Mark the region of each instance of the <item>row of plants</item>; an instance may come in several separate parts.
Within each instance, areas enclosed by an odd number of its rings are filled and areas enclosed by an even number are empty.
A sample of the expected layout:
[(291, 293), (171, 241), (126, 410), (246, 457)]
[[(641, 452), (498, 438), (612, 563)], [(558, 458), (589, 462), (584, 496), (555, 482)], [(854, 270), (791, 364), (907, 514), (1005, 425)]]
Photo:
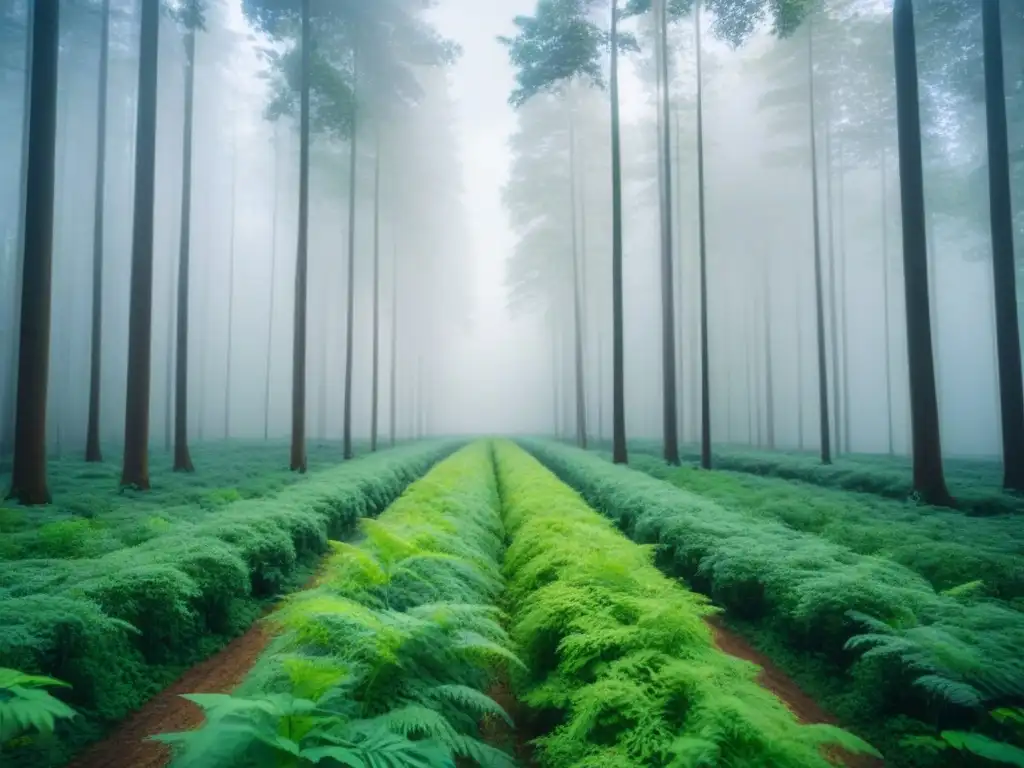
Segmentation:
[(891, 560), (864, 555), (770, 519), (733, 509), (578, 449), (546, 441), (523, 441), (526, 448), (637, 542), (657, 545), (658, 562), (668, 573), (685, 578), (692, 588), (710, 596), (733, 616), (773, 636), (795, 655), (818, 661), (822, 675), (843, 680), (847, 705), (843, 718), (858, 723), (884, 753), (890, 765), (924, 765), (918, 748), (899, 743), (909, 734), (931, 739), (944, 730), (1003, 738), (1006, 734), (991, 712), (1024, 705), (1024, 615), (1003, 605), (939, 593), (923, 578)]
[(62, 698), (82, 714), (68, 728), (59, 728), (47, 760), (57, 762), (119, 720), (165, 686), (183, 668), (207, 656), (251, 624), (267, 600), (304, 582), (313, 563), (328, 549), (328, 538), (341, 536), (359, 518), (377, 514), (434, 464), (459, 446), (457, 441), (432, 441), (374, 454), (316, 473), (270, 497), (237, 501), (194, 521), (178, 519), (161, 534), (137, 546), (118, 550), (95, 559), (16, 561), (0, 564), (0, 656), (5, 666), (62, 680), (71, 686)]
[[(761, 450), (747, 446), (727, 446), (717, 446), (713, 454), (714, 468), (799, 481), (854, 492), (869, 493), (898, 500), (915, 499), (911, 464), (908, 457), (871, 454), (846, 454), (835, 457), (830, 465), (823, 465), (817, 453), (798, 451)], [(947, 481), (961, 511), (974, 516), (1024, 514), (1024, 497), (1001, 490), (1002, 468), (998, 460), (946, 458), (944, 462)], [(630, 445), (631, 450), (650, 455), (662, 455), (661, 443), (645, 440)], [(681, 447), (681, 458), (696, 465), (700, 458), (699, 445)]]
[(1016, 516), (968, 517), (958, 512), (875, 496), (827, 488), (805, 483), (720, 470), (706, 472), (691, 466), (675, 467), (649, 455), (633, 454), (629, 466), (742, 512), (774, 519), (795, 530), (811, 533), (861, 554), (887, 558), (925, 577), (938, 591), (955, 590), (961, 594), (1001, 600), (1019, 610), (1024, 609), (1024, 528)]
[(334, 543), (315, 588), (295, 594), (268, 618), (278, 635), (241, 687), (232, 695), (188, 695), (205, 710), (207, 721), (199, 730), (160, 736), (174, 747), (174, 768), (186, 768), (325, 765), (454, 768), (457, 757), (495, 768), (512, 768), (512, 758), (480, 740), (481, 720), (509, 717), (485, 692), (503, 668), (519, 666), (495, 603), (504, 586), (499, 565), (504, 540), (489, 442), (468, 445), (436, 466), (375, 520), (361, 520), (361, 540), (352, 544)]
[[(706, 618), (716, 611), (706, 599), (664, 575), (654, 566), (652, 547), (636, 545), (527, 453), (510, 443), (499, 443), (495, 453), (506, 527), (511, 537), (504, 568), (508, 583), (506, 600), (513, 618), (512, 633), (528, 670), (515, 684), (523, 701), (532, 708), (546, 734), (536, 739), (542, 764), (554, 768), (609, 768), (712, 765), (809, 768), (831, 765), (822, 748), (830, 744), (855, 752), (875, 752), (867, 743), (831, 725), (801, 725), (781, 702), (756, 682), (757, 667), (717, 650)], [(553, 445), (552, 456), (564, 449)]]

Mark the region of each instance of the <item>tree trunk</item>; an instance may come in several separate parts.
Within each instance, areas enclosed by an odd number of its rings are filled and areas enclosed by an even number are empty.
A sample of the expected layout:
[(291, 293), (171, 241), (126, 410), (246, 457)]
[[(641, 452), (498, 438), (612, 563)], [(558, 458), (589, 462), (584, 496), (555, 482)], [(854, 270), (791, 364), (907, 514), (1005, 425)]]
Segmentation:
[(188, 444), (188, 376), (190, 288), (191, 210), (193, 110), (194, 101), (196, 32), (194, 25), (190, 25), (186, 33), (185, 46), (185, 85), (180, 226), (179, 257), (177, 283), (177, 317), (175, 403), (175, 428), (173, 469), (177, 472), (194, 472)]
[(929, 504), (952, 505), (953, 501), (946, 486), (942, 462), (940, 431), (929, 307), (927, 247), (917, 69), (913, 12), (910, 0), (894, 0), (893, 20), (901, 192), (903, 219), (904, 279), (905, 286), (913, 445), (913, 466), (914, 488)]
[(700, 19), (700, 2), (695, 5), (696, 55), (697, 146), (698, 186), (699, 269), (700, 273), (700, 332), (701, 368), (701, 467), (710, 470), (712, 459), (711, 452), (710, 373), (709, 368), (707, 266), (705, 194), (703, 136), (703, 94), (702, 71), (702, 31)]
[(268, 440), (269, 436), (270, 401), (271, 383), (273, 328), (275, 293), (277, 250), (277, 236), (279, 197), (279, 170), (280, 160), (279, 131), (279, 123), (275, 123), (274, 138), (274, 189), (271, 250), (271, 262), (268, 309), (268, 323), (264, 401), (264, 441)]
[(770, 263), (764, 274), (763, 302), (764, 346), (763, 350), (764, 360), (765, 395), (765, 435), (768, 448), (774, 450), (775, 446), (774, 393), (773, 382), (771, 314), (771, 302)]
[(604, 368), (603, 339), (599, 334), (597, 346), (597, 433), (599, 442), (604, 440), (604, 399), (603, 384)]
[(110, 19), (110, 0), (103, 0), (101, 15), (102, 21), (99, 67), (99, 84), (97, 102), (97, 136), (95, 182), (94, 191), (92, 297), (89, 406), (85, 458), (85, 462), (102, 462), (102, 456), (99, 437), (101, 393), (103, 268), (106, 152), (106, 136)]
[[(398, 274), (397, 241), (393, 250), (392, 271), (392, 307), (391, 330), (391, 350), (389, 396), (390, 400), (389, 415), (390, 444), (393, 448), (396, 442), (397, 424), (397, 381), (398, 299)], [(392, 237), (396, 237), (393, 232)]]
[(851, 453), (850, 379), (849, 360), (848, 308), (848, 269), (846, 244), (845, 170), (843, 145), (840, 141), (839, 148), (838, 199), (839, 233), (837, 247), (840, 268), (841, 286), (839, 297), (842, 382), (843, 445), (846, 453)]
[(1003, 486), (1009, 490), (1024, 491), (1024, 387), (1022, 383), (1021, 356), (1016, 299), (1016, 282), (1013, 231), (1013, 215), (1009, 168), (1009, 156), (1001, 24), (999, 0), (986, 0), (982, 4), (986, 97), (990, 207), (993, 254), (993, 273), (996, 315), (996, 340), (997, 346), (1004, 474)]
[(610, 80), (612, 191), (612, 218), (613, 240), (612, 244), (613, 342), (613, 463), (627, 463), (627, 450), (625, 430), (624, 365), (623, 310), (623, 240), (619, 89), (618, 60), (618, 0), (611, 1), (610, 45), (611, 49)]
[(551, 348), (552, 352), (552, 374), (553, 396), (553, 419), (554, 435), (556, 440), (560, 438), (561, 434), (561, 415), (560, 396), (561, 388), (560, 384), (559, 347), (559, 337), (557, 327), (558, 320), (552, 312)]
[(47, 504), (50, 500), (46, 470), (46, 413), (49, 366), (50, 327), (56, 148), (57, 102), (59, 43), (59, 4), (48, 0), (36, 0), (31, 11), (33, 17), (30, 29), (31, 63), (28, 98), (31, 129), (27, 139), (27, 155), (17, 404), (11, 486), (8, 496), (26, 505)]
[(229, 224), (230, 229), (229, 250), (229, 264), (227, 292), (227, 336), (225, 388), (224, 395), (223, 432), (225, 440), (230, 437), (230, 417), (231, 405), (233, 342), (233, 313), (236, 231), (236, 223), (237, 163), (237, 123), (232, 115), (232, 144), (230, 209)]
[(374, 173), (373, 248), (373, 300), (372, 311), (373, 315), (372, 348), (371, 421), (370, 437), (371, 441), (370, 451), (377, 451), (378, 414), (379, 344), (379, 279), (380, 201), (380, 157), (381, 147), (380, 136), (378, 127), (376, 142)]
[(883, 284), (883, 302), (885, 369), (888, 446), (888, 452), (890, 456), (894, 455), (894, 436), (892, 395), (890, 310), (889, 265), (888, 199), (887, 148), (883, 148), (880, 165), (881, 175), (882, 264)]
[(813, 35), (813, 16), (808, 22), (809, 123), (814, 251), (817, 359), (818, 367), (820, 450), (822, 464), (832, 464), (829, 414), (827, 361), (825, 335), (820, 201), (818, 174), (816, 115), (814, 72)]
[[(354, 276), (357, 176), (357, 146), (358, 122), (357, 115), (353, 106), (350, 148), (348, 233), (347, 292), (346, 319), (346, 355), (344, 387), (343, 440), (343, 458), (347, 460), (353, 458), (351, 428), (352, 382), (354, 331)], [(353, 47), (353, 88), (354, 98), (358, 93), (358, 45)]]
[(307, 282), (310, 118), (310, 48), (311, 44), (310, 15), (311, 0), (302, 0), (301, 16), (300, 156), (298, 220), (298, 234), (295, 283), (292, 402), (292, 432), (290, 458), (291, 471), (305, 472), (307, 467), (305, 439), (306, 405)]
[(575, 418), (576, 438), (579, 447), (586, 449), (587, 445), (586, 428), (586, 405), (583, 348), (584, 340), (583, 317), (580, 290), (580, 258), (578, 239), (578, 228), (576, 196), (577, 175), (576, 166), (575, 131), (574, 120), (571, 104), (569, 110), (570, 208), (572, 240), (573, 319), (574, 329), (573, 347), (574, 351)]
[(149, 490), (148, 452), (151, 369), (154, 211), (158, 80), (158, 54), (160, 11), (160, 0), (142, 0), (136, 144), (134, 214), (130, 295), (127, 389), (123, 467), (121, 485)]
[[(833, 422), (835, 435), (835, 451), (837, 455), (841, 453), (842, 437), (840, 378), (839, 359), (839, 330), (838, 313), (835, 229), (835, 210), (833, 190), (833, 167), (831, 133), (831, 114), (829, 109), (826, 114), (825, 123), (825, 142), (826, 160), (825, 167), (828, 226), (829, 292), (829, 322), (830, 350), (832, 374)], [(830, 104), (826, 98), (826, 105)]]
[(175, 330), (176, 266), (172, 257), (169, 264), (168, 287), (168, 296), (166, 344), (165, 386), (164, 409), (164, 450), (170, 452), (172, 447), (173, 429), (173, 380), (175, 368), (174, 362), (175, 348), (174, 340), (175, 336)]
[(661, 240), (662, 347), (663, 385), (663, 457), (668, 464), (679, 465), (676, 363), (676, 353), (673, 269), (672, 218), (671, 126), (669, 121), (670, 107), (668, 69), (667, 0), (657, 0), (655, 7), (657, 20), (658, 76), (660, 87), (659, 158), (662, 170), (660, 208)]
[(797, 448), (803, 452), (805, 446), (804, 439), (804, 411), (803, 404), (804, 400), (803, 379), (803, 330), (800, 297), (802, 293), (802, 282), (798, 276), (796, 284), (796, 297), (794, 303), (796, 311), (796, 333), (797, 337), (796, 352), (796, 382), (797, 404)]

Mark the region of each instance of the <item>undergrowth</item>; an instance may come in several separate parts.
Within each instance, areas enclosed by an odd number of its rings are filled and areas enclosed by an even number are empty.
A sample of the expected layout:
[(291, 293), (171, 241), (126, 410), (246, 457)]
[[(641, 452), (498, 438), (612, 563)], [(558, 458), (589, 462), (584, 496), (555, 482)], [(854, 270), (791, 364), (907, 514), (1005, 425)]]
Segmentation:
[[(999, 604), (938, 592), (920, 576), (890, 560), (865, 555), (769, 519), (727, 507), (579, 450), (548, 442), (527, 441), (527, 448), (638, 542), (657, 545), (658, 563), (670, 574), (683, 577), (695, 589), (710, 596), (736, 617), (774, 633), (792, 652), (821, 660), (830, 674), (847, 680), (860, 722), (880, 723), (897, 719), (904, 734), (937, 736), (942, 730), (987, 731), (989, 708), (1024, 704), (1024, 614)], [(909, 746), (885, 755), (890, 765), (930, 765)], [(968, 756), (958, 765), (971, 766)]]
[(707, 600), (661, 574), (653, 563), (653, 547), (634, 545), (531, 456), (509, 443), (500, 443), (495, 453), (506, 526), (512, 538), (505, 564), (514, 636), (529, 670), (518, 683), (525, 703), (542, 714), (555, 727), (538, 740), (542, 765), (554, 768), (626, 768), (710, 765), (809, 768), (832, 765), (822, 752), (823, 745), (839, 745), (853, 752), (872, 752), (865, 742), (831, 725), (800, 725), (786, 707), (755, 681), (756, 666), (716, 650), (705, 618), (714, 611)]
[(361, 521), (362, 540), (351, 545), (334, 542), (316, 588), (294, 595), (267, 620), (281, 633), (234, 696), (191, 696), (207, 710), (208, 722), (198, 731), (161, 736), (176, 747), (175, 768), (222, 766), (304, 766), (327, 760), (326, 765), (454, 767), (457, 756), (482, 766), (512, 768), (513, 759), (479, 739), (480, 721), (487, 717), (509, 717), (485, 692), (498, 670), (519, 665), (494, 603), (503, 586), (499, 565), (503, 539), (489, 443), (480, 442), (463, 449), (436, 466), (376, 519)]

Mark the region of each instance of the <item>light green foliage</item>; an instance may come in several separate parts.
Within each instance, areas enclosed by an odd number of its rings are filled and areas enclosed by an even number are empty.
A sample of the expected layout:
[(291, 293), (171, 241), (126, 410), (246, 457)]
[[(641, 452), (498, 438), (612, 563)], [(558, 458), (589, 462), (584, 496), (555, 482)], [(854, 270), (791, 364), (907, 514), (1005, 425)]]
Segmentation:
[(1003, 605), (940, 594), (921, 577), (891, 560), (858, 554), (850, 549), (741, 509), (722, 505), (627, 468), (612, 465), (596, 456), (556, 444), (530, 441), (529, 449), (637, 541), (657, 544), (659, 560), (667, 571), (686, 578), (691, 586), (712, 597), (733, 615), (769, 630), (793, 651), (826, 663), (828, 677), (852, 674), (850, 693), (857, 697), (857, 721), (871, 725), (890, 721), (896, 715), (971, 728), (981, 707), (1024, 698), (1024, 615)]
[(179, 766), (308, 765), (328, 757), (353, 766), (453, 766), (456, 755), (483, 766), (514, 766), (510, 758), (476, 738), (482, 717), (509, 717), (484, 691), (499, 669), (521, 667), (493, 603), (503, 587), (498, 561), (504, 544), (489, 443), (481, 441), (459, 451), (415, 483), (377, 519), (361, 521), (362, 538), (355, 544), (335, 542), (314, 589), (295, 594), (268, 620), (281, 634), (234, 697), (208, 699), (208, 723), (197, 732), (161, 737), (179, 746)]
[(801, 726), (783, 704), (755, 682), (757, 667), (716, 650), (705, 617), (714, 611), (705, 599), (662, 575), (652, 563), (653, 549), (630, 542), (576, 494), (522, 450), (505, 442), (495, 450), (505, 521), (512, 538), (505, 563), (513, 621), (513, 637), (521, 647), (529, 672), (522, 682), (525, 702), (561, 723), (538, 741), (543, 765), (564, 768), (721, 765), (807, 768), (830, 765), (820, 748), (828, 743), (853, 751), (874, 753), (869, 745), (833, 726)]
[(64, 686), (68, 685), (53, 678), (42, 676), (28, 675), (13, 669), (0, 667), (0, 753), (4, 752), (4, 747), (17, 737), (31, 731), (45, 735), (52, 734), (57, 719), (67, 719), (76, 716), (75, 711), (46, 691), (45, 687)]
[[(329, 468), (316, 469), (301, 480), (259, 499), (239, 485), (241, 500), (230, 502), (222, 484), (230, 475), (220, 478), (214, 503), (207, 505), (209, 488), (195, 483), (193, 502), (182, 504), (182, 493), (172, 497), (180, 506), (163, 510), (146, 496), (131, 504), (119, 502), (110, 517), (72, 518), (36, 527), (36, 541), (57, 541), (68, 559), (37, 558), (0, 561), (0, 659), (10, 666), (59, 678), (73, 686), (65, 698), (83, 713), (71, 731), (57, 731), (67, 751), (98, 734), (160, 689), (185, 666), (205, 656), (250, 625), (262, 603), (294, 585), (314, 558), (326, 552), (328, 537), (342, 535), (361, 517), (376, 514), (433, 464), (460, 445), (451, 441), (430, 441), (400, 447)], [(90, 549), (100, 536), (110, 536), (115, 543)], [(129, 547), (124, 533), (141, 543)]]

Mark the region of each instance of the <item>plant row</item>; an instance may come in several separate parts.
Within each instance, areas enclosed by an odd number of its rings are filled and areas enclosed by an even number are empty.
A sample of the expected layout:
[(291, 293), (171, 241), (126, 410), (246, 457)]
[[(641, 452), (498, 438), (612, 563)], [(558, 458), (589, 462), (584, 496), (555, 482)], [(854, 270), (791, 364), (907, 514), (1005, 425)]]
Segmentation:
[(482, 442), (467, 446), (436, 466), (375, 520), (363, 519), (359, 543), (334, 543), (315, 588), (292, 595), (269, 619), (279, 635), (235, 695), (193, 695), (188, 697), (206, 710), (207, 722), (200, 730), (161, 736), (175, 747), (175, 766), (302, 766), (324, 761), (329, 765), (452, 768), (458, 756), (486, 766), (514, 766), (511, 758), (479, 739), (481, 719), (509, 717), (486, 693), (499, 667), (519, 665), (494, 603), (503, 587), (499, 563), (503, 540), (490, 444)]
[[(651, 548), (632, 543), (532, 457), (513, 444), (502, 443), (495, 454), (506, 528), (512, 537), (505, 563), (513, 636), (529, 671), (519, 683), (523, 701), (535, 710), (549, 732), (537, 739), (542, 764), (554, 768), (618, 768), (695, 765), (762, 766), (808, 768), (831, 765), (821, 751), (824, 745), (840, 745), (852, 751), (873, 752), (866, 743), (831, 725), (801, 725), (781, 702), (756, 682), (757, 666), (722, 653), (715, 646), (706, 617), (715, 611), (706, 599), (663, 575), (654, 565)], [(553, 456), (565, 449), (551, 447)]]
[[(658, 545), (659, 564), (726, 608), (732, 615), (770, 631), (794, 651), (826, 659), (830, 676), (849, 674), (850, 690), (857, 698), (865, 721), (883, 722), (898, 714), (931, 724), (920, 730), (934, 732), (934, 726), (966, 728), (986, 723), (986, 709), (1024, 704), (1024, 614), (1001, 605), (940, 594), (919, 575), (889, 560), (863, 555), (814, 535), (796, 531), (776, 521), (741, 512), (579, 450), (548, 442), (528, 441), (528, 449), (636, 541)], [(907, 722), (907, 731), (919, 727)]]
[(141, 545), (113, 552), (99, 558), (68, 561), (17, 561), (0, 565), (0, 658), (7, 667), (51, 676), (71, 684), (66, 700), (83, 714), (69, 731), (61, 733), (64, 750), (95, 737), (155, 693), (184, 666), (206, 656), (252, 622), (264, 600), (293, 585), (307, 564), (327, 550), (328, 537), (339, 535), (361, 517), (376, 514), (459, 443), (437, 441), (397, 448), (319, 472), (269, 498), (238, 501), (193, 523), (183, 519)]
[(953, 590), (1003, 600), (1019, 610), (1024, 609), (1024, 528), (1016, 516), (968, 517), (956, 511), (785, 480), (728, 471), (706, 472), (689, 466), (673, 467), (649, 455), (635, 454), (629, 458), (631, 467), (742, 512), (776, 520), (793, 529), (810, 533), (865, 555), (873, 555), (894, 561), (925, 577), (938, 591)]

